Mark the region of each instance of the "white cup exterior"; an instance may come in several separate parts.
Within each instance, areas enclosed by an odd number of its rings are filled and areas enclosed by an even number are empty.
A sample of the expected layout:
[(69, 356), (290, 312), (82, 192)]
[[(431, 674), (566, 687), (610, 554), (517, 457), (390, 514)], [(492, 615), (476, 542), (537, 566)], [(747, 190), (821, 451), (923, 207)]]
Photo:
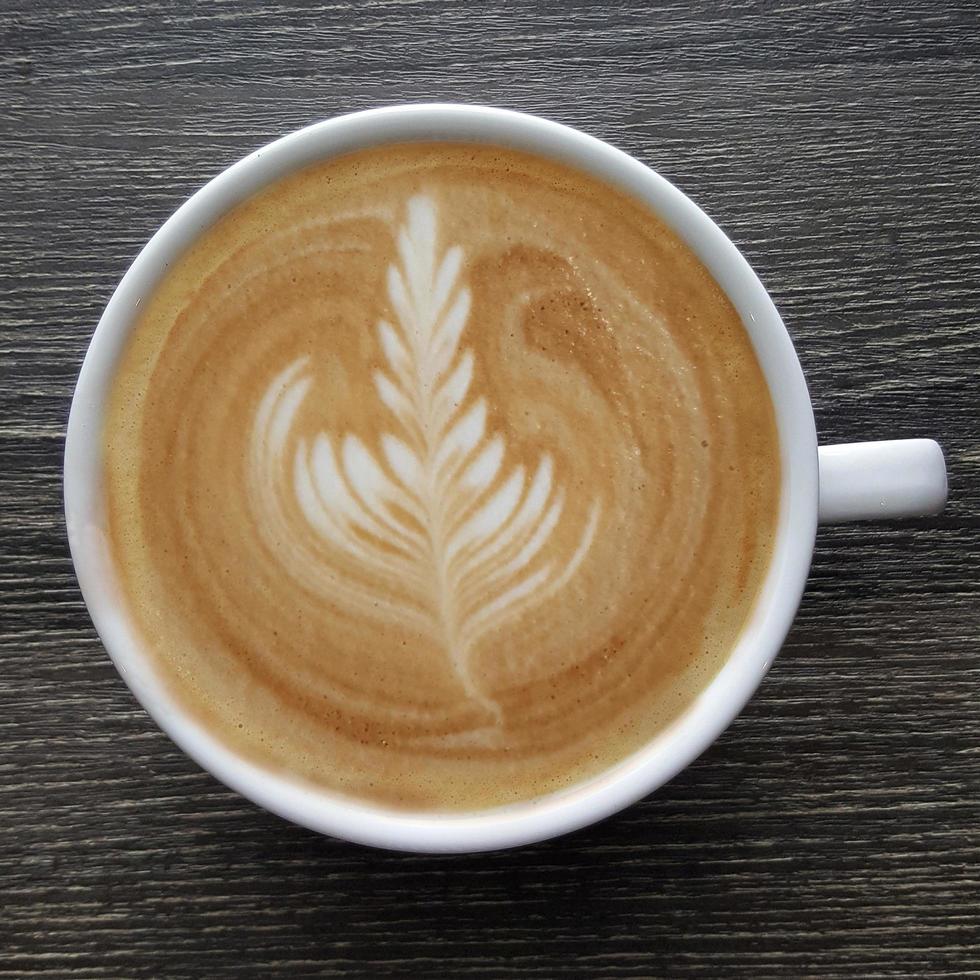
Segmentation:
[[(377, 847), (424, 852), (472, 852), (522, 845), (573, 831), (610, 815), (659, 788), (704, 751), (721, 734), (749, 700), (774, 659), (792, 623), (809, 570), (818, 516), (818, 451), (813, 415), (804, 377), (789, 335), (764, 287), (734, 245), (700, 209), (669, 182), (625, 153), (571, 128), (533, 116), (494, 108), (452, 105), (415, 105), (370, 110), (329, 120), (288, 135), (236, 163), (194, 194), (158, 231), (133, 262), (105, 309), (84, 361), (71, 408), (65, 454), (64, 489), (69, 542), (78, 580), (92, 619), (115, 666), (147, 712), (191, 758), (231, 788), (276, 814), (316, 831)], [(618, 186), (662, 216), (696, 253), (731, 300), (746, 327), (768, 383), (778, 424), (782, 477), (778, 530), (771, 564), (753, 612), (725, 665), (683, 714), (642, 749), (594, 779), (534, 801), (474, 813), (409, 813), (351, 800), (260, 767), (233, 753), (183, 711), (154, 671), (128, 616), (108, 550), (101, 456), (102, 423), (113, 378), (141, 305), (169, 265), (216, 219), (268, 183), (303, 166), (356, 149), (388, 142), (447, 140), (493, 143), (558, 159)]]

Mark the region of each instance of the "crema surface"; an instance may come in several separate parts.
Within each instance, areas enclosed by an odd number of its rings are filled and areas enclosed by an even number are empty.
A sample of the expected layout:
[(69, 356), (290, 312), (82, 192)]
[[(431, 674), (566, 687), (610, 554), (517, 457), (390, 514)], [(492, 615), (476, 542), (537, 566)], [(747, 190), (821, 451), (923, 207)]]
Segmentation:
[(344, 794), (390, 806), (429, 809), (483, 808), (544, 795), (601, 771), (638, 749), (691, 702), (725, 662), (751, 609), (771, 557), (780, 481), (776, 426), (767, 388), (739, 316), (699, 261), (659, 219), (637, 202), (589, 176), (534, 156), (476, 145), (406, 144), (368, 150), (317, 165), (267, 187), (203, 233), (144, 301), (113, 392), (103, 440), (112, 548), (132, 619), (166, 684), (186, 708), (228, 746), (259, 763)]

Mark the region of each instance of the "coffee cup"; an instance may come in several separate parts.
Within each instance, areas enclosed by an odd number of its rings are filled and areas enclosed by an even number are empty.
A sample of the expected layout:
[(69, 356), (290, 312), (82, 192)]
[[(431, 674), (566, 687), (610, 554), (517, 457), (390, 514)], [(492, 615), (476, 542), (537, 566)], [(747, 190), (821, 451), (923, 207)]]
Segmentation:
[[(789, 335), (760, 281), (726, 235), (686, 196), (646, 166), (609, 145), (563, 125), (519, 113), (475, 106), (419, 105), (373, 110), (329, 120), (282, 138), (238, 162), (197, 192), (166, 222), (137, 257), (110, 300), (86, 355), (72, 404), (65, 455), (65, 504), (70, 547), (82, 593), (107, 652), (139, 701), (165, 732), (192, 758), (226, 784), (267, 809), (308, 828), (359, 843), (388, 848), (428, 852), (468, 852), (515, 846), (556, 836), (598, 821), (657, 789), (705, 750), (738, 714), (765, 675), (789, 629), (806, 583), (818, 523), (927, 515), (940, 511), (946, 499), (945, 467), (940, 447), (932, 440), (904, 440), (819, 447), (807, 387)], [(692, 250), (726, 295), (746, 329), (771, 397), (778, 437), (781, 486), (771, 557), (753, 609), (722, 667), (684, 710), (639, 750), (587, 780), (532, 800), (472, 811), (436, 812), (386, 806), (344, 796), (269, 768), (233, 750), (183, 705), (161, 679), (128, 612), (111, 548), (101, 441), (111, 390), (142, 305), (168, 268), (217, 220), (270, 184), (315, 163), (372, 147), (422, 141), (486, 144), (531, 154), (582, 170), (648, 206)]]

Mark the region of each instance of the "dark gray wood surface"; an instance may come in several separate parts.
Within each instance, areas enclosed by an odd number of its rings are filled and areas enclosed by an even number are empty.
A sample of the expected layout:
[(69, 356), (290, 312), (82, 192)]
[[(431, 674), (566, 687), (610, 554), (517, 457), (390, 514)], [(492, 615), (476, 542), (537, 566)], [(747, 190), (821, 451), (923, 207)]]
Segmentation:
[[(0, 977), (403, 975), (463, 977), (864, 977), (980, 975), (980, 517), (980, 295), (978, 5), (933, 3), (513, 3), (393, 0), (261, 6), (241, 0), (188, 3), (0, 1), (0, 910)], [(824, 440), (936, 435), (948, 451), (951, 504), (941, 518), (821, 531), (809, 590), (783, 654), (750, 707), (715, 747), (659, 793), (598, 827), (541, 846), (470, 858), (384, 854), (313, 835), (258, 810), (197, 769), (148, 721), (110, 665), (78, 594), (66, 546), (59, 489), (63, 436), (75, 375), (103, 305), (138, 248), (190, 191), (249, 150), (295, 127), (357, 107), (430, 99), (494, 103), (543, 113), (607, 139), (660, 170), (706, 208), (741, 246), (768, 286), (798, 345)]]

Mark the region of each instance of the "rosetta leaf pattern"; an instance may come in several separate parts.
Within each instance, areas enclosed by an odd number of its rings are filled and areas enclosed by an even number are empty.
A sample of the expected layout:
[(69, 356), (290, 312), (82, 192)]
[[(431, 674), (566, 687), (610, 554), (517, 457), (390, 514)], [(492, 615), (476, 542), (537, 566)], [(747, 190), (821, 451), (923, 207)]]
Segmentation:
[[(397, 258), (387, 269), (386, 286), (390, 313), (375, 326), (384, 366), (373, 374), (373, 393), (386, 409), (391, 426), (372, 447), (352, 432), (295, 439), (289, 480), (304, 519), (328, 550), (363, 572), (359, 578), (321, 569), (320, 582), (356, 608), (387, 607), (442, 642), (453, 670), (468, 696), (499, 717), (499, 707), (473, 677), (471, 657), (479, 642), (500, 625), (562, 587), (577, 570), (591, 544), (598, 520), (598, 505), (593, 503), (573, 553), (559, 562), (547, 547), (564, 513), (565, 491), (556, 481), (553, 457), (543, 452), (533, 469), (508, 464), (505, 436), (491, 430), (486, 399), (474, 393), (475, 353), (463, 343), (473, 297), (463, 280), (464, 253), (457, 245), (440, 252), (436, 209), (431, 199), (421, 194), (408, 200), (405, 219), (397, 234)], [(256, 416), (255, 451), (266, 474), (284, 463), (295, 414), (311, 388), (307, 359), (300, 359), (278, 375)], [(258, 497), (281, 515), (276, 486), (261, 486)], [(281, 548), (286, 521), (280, 520), (276, 541)]]

